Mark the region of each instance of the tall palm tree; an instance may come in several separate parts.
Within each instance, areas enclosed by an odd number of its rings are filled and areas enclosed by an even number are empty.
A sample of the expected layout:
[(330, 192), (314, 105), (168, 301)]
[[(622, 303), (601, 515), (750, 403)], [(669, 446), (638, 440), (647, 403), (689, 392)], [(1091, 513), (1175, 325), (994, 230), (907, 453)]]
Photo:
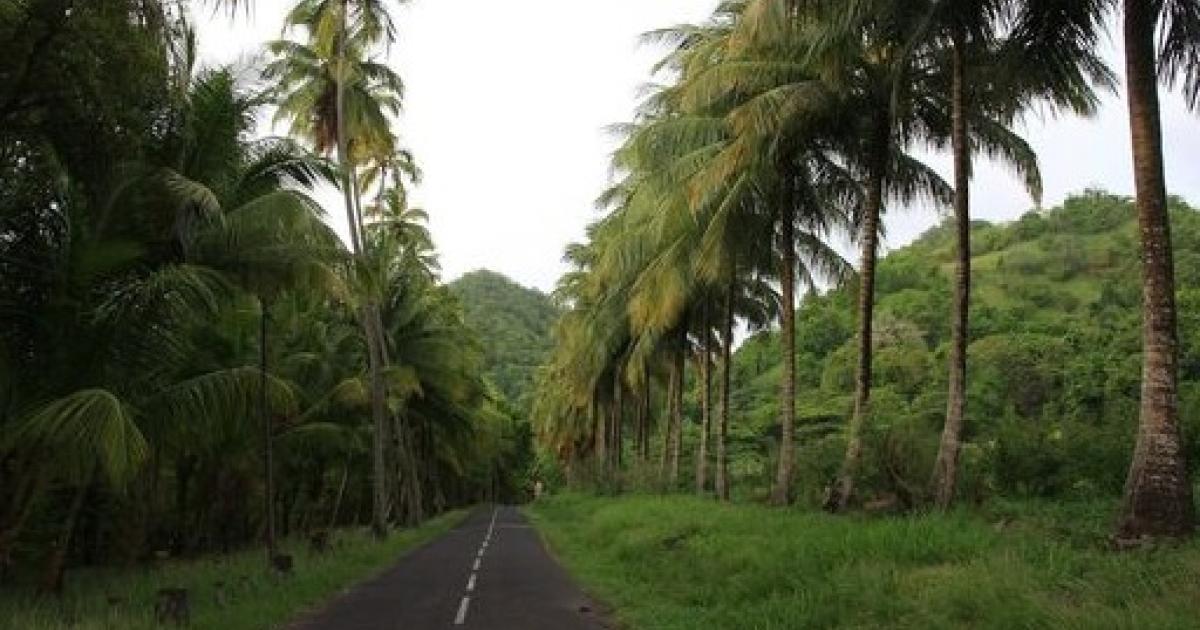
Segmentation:
[(1134, 540), (1144, 536), (1191, 536), (1195, 520), (1192, 487), (1180, 428), (1178, 382), (1178, 344), (1172, 252), (1164, 170), (1158, 82), (1162, 79), (1172, 82), (1182, 77), (1189, 104), (1195, 108), (1200, 92), (1200, 7), (1192, 0), (1125, 0), (1123, 23), (1126, 80), (1139, 225), (1142, 246), (1143, 306), (1143, 367), (1138, 435), (1116, 528), (1117, 539)]
[[(836, 133), (829, 138), (865, 190), (858, 223), (861, 262), (859, 266), (857, 356), (853, 410), (847, 429), (847, 448), (842, 467), (824, 505), (829, 511), (844, 511), (852, 497), (863, 453), (863, 431), (870, 412), (875, 275), (882, 213), (889, 198), (904, 201), (923, 194), (943, 201), (952, 197), (949, 188), (936, 173), (906, 153), (915, 138), (925, 134), (930, 125), (922, 124), (920, 102), (929, 92), (929, 85), (915, 82), (912, 64), (901, 63), (906, 38), (914, 27), (911, 15), (871, 14), (850, 29), (825, 28), (815, 42), (806, 43), (809, 74), (822, 78), (815, 99), (824, 103), (824, 118)], [(831, 27), (837, 27), (828, 14), (818, 11), (803, 18), (822, 20)]]
[[(733, 137), (705, 178), (712, 186), (758, 162), (785, 164), (789, 152), (837, 156), (823, 161), (845, 172), (856, 182), (855, 189), (856, 222), (862, 254), (859, 296), (860, 348), (854, 410), (848, 428), (846, 460), (829, 504), (839, 510), (849, 497), (862, 452), (861, 431), (867, 415), (871, 380), (871, 327), (874, 308), (874, 277), (881, 213), (888, 196), (904, 200), (923, 194), (949, 198), (948, 187), (934, 172), (906, 153), (912, 137), (923, 134), (926, 128), (918, 117), (919, 87), (903, 83), (904, 65), (895, 63), (903, 51), (902, 30), (885, 15), (871, 13), (853, 28), (839, 28), (841, 15), (819, 1), (812, 6), (788, 0), (756, 0), (731, 4), (739, 13), (721, 60), (691, 80), (683, 100), (694, 105), (734, 101), (737, 105), (728, 115)], [(781, 424), (785, 429), (783, 451), (772, 493), (774, 502), (785, 502), (790, 489), (791, 451), (792, 400), (781, 400)], [(819, 203), (805, 209), (818, 217), (824, 207)], [(780, 398), (788, 398), (788, 379), (784, 377)], [(782, 271), (793, 267), (781, 261)], [(894, 95), (895, 85), (906, 86)]]
[[(387, 114), (397, 114), (403, 87), (398, 77), (386, 66), (366, 59), (370, 50), (384, 39), (390, 44), (395, 34), (384, 5), (374, 0), (304, 0), (289, 16), (289, 25), (306, 30), (311, 42), (307, 45), (278, 41), (273, 47), (279, 59), (268, 69), (267, 76), (278, 80), (283, 95), (279, 114), (293, 119), (293, 126), (305, 129), (319, 148), (334, 148), (342, 172), (341, 181), (352, 251), (357, 258), (364, 255), (360, 197), (352, 144), (357, 143), (359, 156), (376, 155), (395, 146)], [(373, 529), (380, 538), (387, 532), (386, 447), (387, 436), (385, 333), (378, 302), (366, 301), (360, 311), (368, 352), (372, 412), (376, 434), (373, 450), (375, 476)]]
[[(764, 238), (773, 245), (775, 274), (781, 288), (780, 313), (781, 341), (784, 366), (779, 385), (780, 447), (770, 502), (781, 506), (790, 500), (795, 448), (795, 288), (800, 277), (811, 281), (823, 272), (839, 267), (840, 257), (823, 243), (830, 227), (848, 228), (848, 214), (841, 202), (855, 203), (855, 186), (842, 167), (827, 158), (811, 127), (794, 125), (798, 116), (812, 117), (821, 86), (809, 67), (799, 61), (795, 8), (787, 1), (763, 0), (724, 4), (707, 30), (694, 29), (675, 32), (675, 37), (693, 43), (702, 32), (708, 35), (707, 45), (697, 47), (696, 59), (687, 64), (681, 88), (683, 105), (703, 111), (715, 109), (725, 119), (730, 136), (695, 185), (701, 190), (709, 190), (725, 181), (739, 181), (729, 191), (747, 197), (747, 201), (727, 204), (745, 216), (761, 215), (766, 221)], [(850, 194), (826, 197), (821, 175), (836, 174), (839, 189)], [(722, 377), (722, 444), (727, 427), (728, 366)], [(727, 473), (723, 462), (718, 466), (718, 498), (728, 499)], [(735, 284), (731, 281), (725, 301), (726, 311), (734, 307)], [(727, 313), (723, 327), (732, 327), (731, 314)], [(726, 330), (727, 345), (732, 342), (731, 330)], [(824, 168), (811, 169), (814, 160)], [(739, 259), (737, 254), (729, 256), (731, 263)], [(741, 264), (749, 262), (743, 253)]]
[[(1036, 157), (1027, 143), (1010, 130), (1014, 120), (1033, 104), (1048, 103), (1054, 111), (1069, 110), (1081, 115), (1093, 115), (1099, 105), (1091, 83), (1111, 88), (1113, 77), (1095, 51), (1095, 34), (1086, 11), (1065, 11), (1048, 3), (1013, 0), (967, 0), (951, 3), (937, 1), (900, 3), (882, 0), (857, 4), (852, 9), (866, 15), (891, 11), (918, 16), (896, 20), (917, 25), (906, 46), (908, 62), (936, 86), (928, 105), (945, 111), (943, 126), (929, 130), (936, 144), (948, 144), (953, 158), (954, 183), (953, 216), (956, 229), (956, 256), (952, 307), (947, 410), (931, 485), (935, 503), (944, 509), (952, 502), (956, 484), (960, 443), (965, 420), (966, 378), (971, 269), (970, 232), (970, 184), (974, 151), (980, 150), (1007, 163), (1021, 177), (1034, 200), (1040, 203), (1041, 183)], [(862, 17), (849, 16), (842, 21), (852, 25)]]

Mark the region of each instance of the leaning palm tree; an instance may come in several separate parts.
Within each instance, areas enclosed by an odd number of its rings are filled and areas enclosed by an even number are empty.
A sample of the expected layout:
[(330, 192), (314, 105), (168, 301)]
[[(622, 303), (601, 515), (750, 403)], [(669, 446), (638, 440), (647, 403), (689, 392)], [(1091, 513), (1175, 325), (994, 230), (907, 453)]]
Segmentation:
[[(746, 108), (761, 107), (764, 100), (756, 90), (766, 81), (743, 73), (772, 66), (734, 39), (743, 4), (731, 3), (722, 7), (710, 23), (700, 26), (684, 26), (649, 33), (647, 39), (672, 42), (674, 49), (659, 65), (679, 73), (678, 84), (654, 92), (643, 108), (643, 121), (628, 128), (630, 139), (617, 156), (616, 165), (631, 173), (624, 186), (631, 208), (649, 208), (655, 253), (638, 283), (650, 288), (635, 292), (630, 305), (636, 327), (661, 332), (675, 326), (681, 317), (700, 320), (702, 347), (708, 336), (706, 318), (712, 297), (737, 290), (739, 278), (751, 270), (772, 269), (765, 274), (778, 278), (784, 294), (780, 312), (785, 348), (794, 347), (794, 287), (799, 279), (809, 279), (839, 265), (840, 259), (822, 240), (831, 226), (845, 223), (834, 218), (847, 215), (838, 203), (853, 196), (856, 187), (843, 169), (818, 153), (796, 148), (803, 135), (777, 136), (749, 150), (735, 138)], [(786, 497), (790, 494), (795, 373), (785, 368), (780, 387), (780, 421), (783, 437), (775, 495)], [(718, 495), (727, 496), (724, 461), (724, 432), (718, 430)], [(706, 469), (707, 427), (702, 432), (697, 462), (697, 486), (702, 489)], [(673, 420), (666, 431), (665, 450), (673, 471), (678, 445)], [(755, 239), (771, 241), (774, 260), (761, 258)], [(727, 396), (722, 403), (722, 427), (727, 428)], [(821, 194), (835, 189), (852, 193), (835, 197)], [(823, 185), (830, 175), (839, 182), (832, 188)], [(721, 329), (733, 326), (730, 317), (722, 317)], [(731, 295), (725, 301), (730, 308), (735, 303)]]
[[(913, 140), (926, 134), (919, 106), (929, 87), (904, 83), (897, 78), (908, 75), (905, 65), (896, 63), (904, 48), (899, 34), (908, 32), (884, 15), (874, 15), (852, 29), (839, 28), (838, 15), (820, 1), (809, 7), (785, 0), (757, 0), (730, 5), (741, 9), (723, 59), (689, 82), (685, 103), (739, 103), (729, 115), (733, 138), (705, 179), (716, 186), (758, 161), (780, 161), (779, 142), (833, 157), (826, 160), (853, 177), (862, 200), (854, 217), (863, 256), (859, 271), (859, 346), (855, 403), (847, 433), (847, 451), (842, 473), (830, 493), (832, 509), (841, 509), (849, 498), (862, 454), (862, 431), (868, 412), (871, 383), (871, 346), (875, 272), (881, 214), (888, 199), (907, 200), (919, 195), (949, 198), (948, 187), (932, 170), (906, 153)], [(782, 460), (772, 498), (785, 502), (789, 487), (790, 463)], [(781, 421), (786, 425), (793, 401), (783, 401)], [(789, 435), (783, 440), (790, 458)], [(894, 95), (893, 85), (905, 86)]]
[(1200, 7), (1190, 0), (1124, 0), (1123, 27), (1126, 56), (1126, 76), (1139, 227), (1142, 241), (1143, 288), (1143, 365), (1139, 429), (1116, 530), (1118, 540), (1133, 540), (1146, 536), (1190, 536), (1195, 526), (1192, 489), (1180, 427), (1178, 381), (1178, 344), (1172, 252), (1163, 159), (1158, 83), (1162, 78), (1171, 83), (1182, 78), (1189, 105), (1196, 106), (1200, 97)]

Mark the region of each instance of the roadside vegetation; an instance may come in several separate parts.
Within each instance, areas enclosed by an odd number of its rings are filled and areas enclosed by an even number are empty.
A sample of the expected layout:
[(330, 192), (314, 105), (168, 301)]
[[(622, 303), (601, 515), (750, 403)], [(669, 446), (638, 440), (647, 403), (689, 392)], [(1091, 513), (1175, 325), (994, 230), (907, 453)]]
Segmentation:
[(1193, 629), (1200, 607), (1200, 549), (1195, 542), (1151, 549), (1135, 554), (1112, 554), (1106, 543), (1115, 501), (998, 501), (983, 509), (886, 517), (834, 516), (808, 508), (773, 509), (762, 505), (719, 504), (697, 497), (628, 496), (616, 498), (566, 494), (536, 502), (527, 510), (554, 553), (625, 627), (649, 630), (831, 628), (1120, 628)]
[(131, 630), (161, 628), (153, 616), (160, 588), (185, 588), (190, 591), (191, 627), (230, 630), (259, 630), (278, 628), (314, 609), (342, 591), (394, 563), (400, 555), (449, 530), (463, 518), (464, 511), (451, 511), (425, 522), (420, 527), (393, 534), (383, 541), (378, 541), (365, 529), (338, 531), (326, 552), (315, 552), (308, 541), (297, 538), (282, 539), (280, 549), (296, 558), (297, 567), (285, 577), (266, 570), (261, 549), (182, 560), (165, 560), (150, 567), (115, 568), (101, 567), (85, 569), (72, 576), (72, 588), (60, 599), (39, 598), (32, 590), (0, 590), (0, 627), (27, 630), (75, 629), (84, 630)]

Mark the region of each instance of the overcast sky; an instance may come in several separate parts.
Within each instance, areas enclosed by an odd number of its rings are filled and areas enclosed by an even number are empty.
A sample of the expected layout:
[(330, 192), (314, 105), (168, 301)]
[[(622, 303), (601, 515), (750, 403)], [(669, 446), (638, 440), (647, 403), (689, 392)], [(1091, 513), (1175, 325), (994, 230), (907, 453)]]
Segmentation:
[[(560, 256), (566, 243), (582, 238), (584, 226), (597, 216), (592, 202), (609, 181), (608, 158), (615, 142), (603, 129), (611, 123), (630, 120), (638, 99), (638, 90), (661, 51), (637, 46), (638, 35), (650, 29), (705, 19), (717, 2), (709, 0), (417, 0), (394, 12), (401, 32), (389, 60), (408, 85), (405, 112), (398, 129), (403, 142), (415, 152), (426, 178), (414, 192), (416, 203), (428, 211), (447, 281), (478, 267), (500, 271), (524, 285), (550, 290), (564, 269)], [(1113, 96), (1095, 120), (1033, 118), (1022, 130), (1041, 156), (1048, 208), (1086, 187), (1098, 187), (1124, 194), (1132, 194), (1130, 144), (1123, 99)], [(258, 0), (251, 17), (230, 18), (197, 8), (202, 62), (225, 63), (259, 51), (263, 42), (277, 37), (289, 0)], [(1172, 94), (1163, 99), (1168, 182), (1172, 192), (1200, 202), (1200, 117), (1187, 112), (1180, 98)], [(1002, 170), (980, 164), (973, 187), (973, 214), (983, 220), (1012, 220), (1033, 207), (1017, 181)], [(927, 207), (889, 210), (887, 249), (901, 247), (940, 220)], [(336, 195), (321, 195), (336, 223), (343, 225)], [(945, 156), (930, 156), (930, 162), (948, 177), (950, 162)], [(1109, 56), (1119, 71), (1121, 55), (1114, 47)]]

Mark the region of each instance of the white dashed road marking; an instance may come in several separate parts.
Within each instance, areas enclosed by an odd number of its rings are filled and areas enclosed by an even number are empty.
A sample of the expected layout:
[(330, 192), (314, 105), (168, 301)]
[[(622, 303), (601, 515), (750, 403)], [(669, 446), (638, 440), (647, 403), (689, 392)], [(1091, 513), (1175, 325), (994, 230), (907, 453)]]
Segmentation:
[[(477, 573), (480, 569), (483, 557), (493, 533), (499, 508), (494, 508), (488, 529), (474, 560), (472, 572), (470, 575), (466, 588), (466, 592), (470, 593), (474, 591), (477, 577)], [(470, 595), (464, 595), (461, 601), (454, 621), (454, 625), (463, 625), (465, 622), (470, 600)]]
[(464, 596), (462, 599), (455, 618), (454, 623), (456, 625), (463, 625), (465, 621), (470, 599), (470, 596)]

